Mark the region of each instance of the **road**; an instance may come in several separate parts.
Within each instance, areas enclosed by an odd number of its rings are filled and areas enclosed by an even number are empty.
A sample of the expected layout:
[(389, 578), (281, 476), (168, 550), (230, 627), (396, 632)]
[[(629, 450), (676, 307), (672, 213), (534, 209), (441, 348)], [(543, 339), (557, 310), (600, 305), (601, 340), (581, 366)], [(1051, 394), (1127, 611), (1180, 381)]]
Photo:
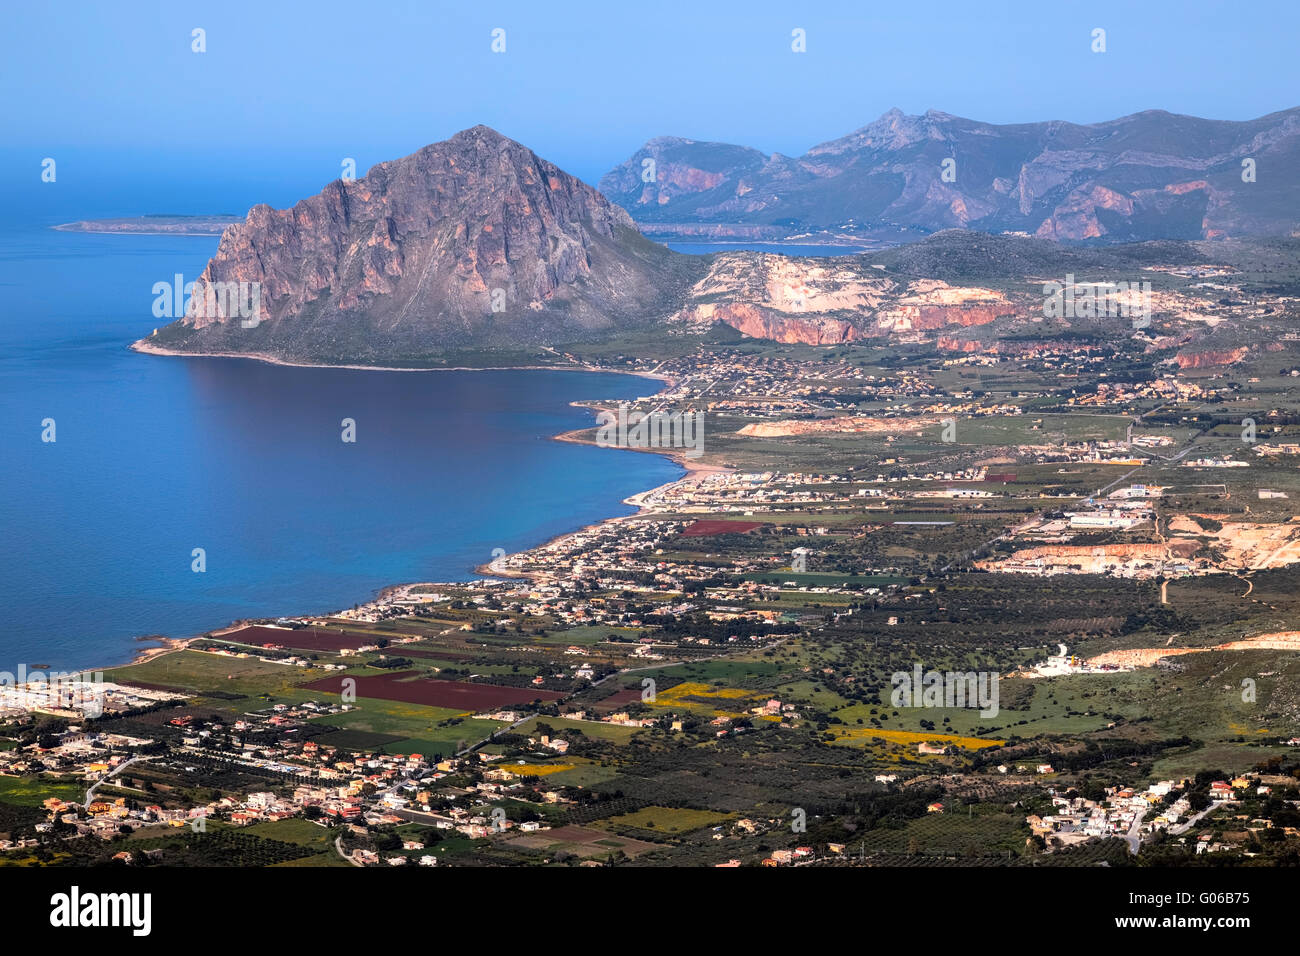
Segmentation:
[(93, 800), (95, 791), (102, 785), (134, 763), (150, 759), (152, 758), (148, 756), (137, 756), (129, 759), (119, 765), (89, 787), (86, 792), (83, 805), (88, 807)]
[[(1129, 845), (1131, 853), (1135, 855), (1139, 852), (1141, 840), (1140, 831), (1141, 823), (1149, 810), (1143, 808), (1135, 817), (1132, 825), (1124, 838)], [(1218, 808), (1219, 804), (1213, 804), (1191, 817), (1183, 823), (1168, 829), (1168, 834), (1176, 836), (1187, 832), (1209, 813)]]
[(1214, 810), (1218, 808), (1219, 804), (1213, 804), (1191, 817), (1186, 822), (1175, 827), (1170, 828), (1169, 832), (1173, 835), (1180, 835), (1185, 833), (1200, 821), (1201, 819)]
[(489, 742), (501, 733), (508, 733), (527, 721), (531, 720), (537, 715), (531, 714), (511, 724), (506, 728), (497, 730), (486, 737), (461, 749), (456, 751), (453, 756), (458, 757), (473, 751), (479, 747)]
[(360, 867), (365, 866), (347, 854), (343, 849), (341, 836), (337, 836), (334, 845), (338, 853), (353, 866)]
[(1141, 841), (1140, 827), (1148, 811), (1145, 807), (1135, 815), (1134, 819), (1129, 831), (1124, 837), (1130, 848), (1130, 852), (1135, 856), (1139, 853)]

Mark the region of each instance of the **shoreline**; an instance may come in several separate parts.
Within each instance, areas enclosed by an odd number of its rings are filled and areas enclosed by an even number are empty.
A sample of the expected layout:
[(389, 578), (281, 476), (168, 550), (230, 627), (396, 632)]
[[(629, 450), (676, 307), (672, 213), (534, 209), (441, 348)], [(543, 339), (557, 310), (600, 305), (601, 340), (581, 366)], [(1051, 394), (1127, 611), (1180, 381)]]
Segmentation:
[(48, 227), (53, 230), (68, 232), (85, 235), (107, 235), (130, 236), (170, 237), (213, 238), (219, 239), (221, 234), (216, 232), (189, 232), (161, 230), (157, 231), (100, 229), (90, 229), (76, 228), (74, 224), (62, 224)]
[(132, 637), (131, 642), (135, 644), (152, 642), (155, 646), (133, 649), (130, 659), (124, 663), (96, 665), (76, 669), (69, 672), (79, 675), (86, 675), (129, 667), (145, 663), (149, 661), (186, 648), (191, 642), (201, 639), (203, 635), (183, 638), (175, 638), (158, 635)]
[[(561, 542), (571, 537), (615, 523), (620, 523), (643, 516), (649, 511), (642, 502), (647, 496), (685, 480), (695, 474), (732, 473), (733, 469), (688, 458), (677, 449), (626, 447), (613, 449), (659, 455), (667, 458), (687, 471), (685, 475), (624, 498), (621, 503), (637, 508), (636, 512), (628, 515), (618, 515), (585, 525), (578, 529), (553, 536), (542, 543), (515, 553), (522, 554)], [(538, 576), (533, 573), (494, 570), (490, 563), (476, 566), (474, 571), (489, 577), (505, 580), (534, 580)], [(575, 429), (552, 436), (550, 440), (599, 447), (599, 443), (584, 436), (596, 426), (580, 429)], [(571, 405), (596, 410), (597, 414), (610, 409), (575, 400)]]
[(582, 365), (443, 366), (439, 367), (398, 367), (377, 365), (339, 364), (287, 360), (263, 353), (216, 352), (200, 353), (168, 349), (152, 345), (142, 339), (129, 344), (128, 350), (148, 355), (193, 358), (245, 359), (285, 367), (397, 372), (496, 371), (539, 370), (574, 371), (632, 375), (672, 383), (668, 377), (657, 373)]
[[(289, 367), (328, 368), (379, 371), (501, 371), (534, 370), (600, 372), (632, 375), (659, 381), (664, 384), (657, 395), (674, 385), (672, 377), (658, 373), (605, 368), (583, 365), (411, 368), (356, 365), (331, 365), (289, 361), (254, 353), (193, 353), (162, 349), (139, 340), (128, 346), (129, 350), (152, 355), (205, 358), (241, 358)], [(647, 512), (640, 499), (697, 473), (728, 472), (732, 469), (687, 458), (677, 449), (627, 448), (615, 449), (655, 454), (668, 458), (687, 471), (683, 476), (624, 498), (621, 503), (637, 508), (633, 514), (613, 516), (552, 537), (515, 553), (520, 554), (546, 547), (580, 533), (641, 516)], [(134, 641), (157, 641), (159, 646), (137, 649), (129, 663), (101, 667), (93, 666), (82, 669), (81, 673), (135, 666), (187, 648), (195, 641), (217, 638), (245, 627), (253, 618), (230, 622), (190, 637), (176, 638), (158, 635), (136, 637)], [(370, 600), (375, 602), (401, 589), (422, 585), (462, 585), (486, 578), (501, 580), (534, 580), (536, 574), (494, 571), (489, 564), (474, 566), (471, 571), (481, 577), (464, 582), (415, 581), (393, 583), (379, 588)], [(601, 447), (596, 441), (583, 436), (598, 426), (593, 425), (552, 435), (549, 440)], [(570, 407), (587, 409), (597, 415), (608, 408), (584, 400), (569, 402)], [(330, 612), (315, 615), (299, 613), (286, 617), (330, 617)]]

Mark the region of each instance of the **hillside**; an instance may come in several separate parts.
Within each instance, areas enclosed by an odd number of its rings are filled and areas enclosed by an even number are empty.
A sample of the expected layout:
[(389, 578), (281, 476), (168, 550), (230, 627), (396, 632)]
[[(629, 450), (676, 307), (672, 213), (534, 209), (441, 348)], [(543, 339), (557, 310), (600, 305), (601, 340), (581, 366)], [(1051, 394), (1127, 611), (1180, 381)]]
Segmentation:
[[(321, 193), (282, 211), (260, 204), (224, 232), (217, 252), (202, 273), (186, 315), (136, 346), (192, 353), (229, 352), (317, 362), (409, 361), (461, 349), (534, 347), (599, 339), (619, 332), (649, 327), (674, 309), (687, 285), (704, 270), (701, 260), (675, 254), (641, 236), (626, 213), (588, 186), (493, 130), (479, 125), (401, 159), (374, 166), (364, 179), (331, 182)], [(262, 310), (259, 321), (244, 320), (217, 296), (205, 306), (204, 289), (232, 281), (259, 284)]]
[[(1291, 234), (1300, 215), (1300, 114), (1297, 108), (1242, 122), (1203, 119), (1152, 110), (1089, 126), (1056, 121), (1008, 125), (983, 123), (931, 110), (917, 117), (895, 109), (846, 136), (815, 146), (798, 159), (729, 145), (663, 137), (652, 140), (601, 179), (600, 190), (631, 213), (648, 235), (781, 238), (821, 231), (901, 239), (949, 228), (1021, 233), (1062, 241), (1126, 242), (1153, 239), (1194, 239)], [(1243, 160), (1254, 161), (1254, 182), (1243, 182)], [(654, 180), (645, 182), (646, 160), (653, 160)]]

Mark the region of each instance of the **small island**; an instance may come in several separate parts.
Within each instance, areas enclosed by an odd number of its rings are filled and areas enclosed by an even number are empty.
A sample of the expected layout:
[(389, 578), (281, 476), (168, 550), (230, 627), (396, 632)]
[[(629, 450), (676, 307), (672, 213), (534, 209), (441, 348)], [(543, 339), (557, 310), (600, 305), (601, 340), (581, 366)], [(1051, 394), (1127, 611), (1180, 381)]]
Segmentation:
[(108, 234), (158, 235), (220, 236), (227, 226), (244, 221), (244, 215), (188, 215), (152, 214), (144, 216), (85, 220), (57, 225), (51, 228), (63, 231)]

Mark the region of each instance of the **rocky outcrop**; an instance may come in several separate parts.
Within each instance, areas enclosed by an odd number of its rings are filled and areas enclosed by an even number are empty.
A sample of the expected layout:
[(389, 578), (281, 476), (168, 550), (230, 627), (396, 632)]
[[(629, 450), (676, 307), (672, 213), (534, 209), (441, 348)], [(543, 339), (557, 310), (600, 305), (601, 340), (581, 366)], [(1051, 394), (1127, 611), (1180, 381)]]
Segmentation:
[(801, 317), (779, 312), (749, 303), (733, 303), (720, 305), (707, 304), (691, 307), (683, 313), (685, 318), (695, 324), (722, 322), (751, 337), (766, 339), (789, 344), (830, 345), (856, 341), (862, 337), (850, 322), (824, 317)]
[(703, 272), (703, 261), (673, 253), (641, 237), (624, 211), (580, 181), (494, 131), (480, 125), (404, 158), (374, 166), (363, 180), (333, 182), (319, 194), (280, 211), (262, 204), (251, 209), (244, 221), (225, 230), (217, 252), (198, 281), (196, 291), (232, 282), (260, 288), (261, 314), (252, 320), (196, 294), (185, 317), (145, 340), (146, 345), (193, 352), (244, 352), (315, 361), (398, 360), (481, 346), (542, 345), (596, 339), (620, 330), (650, 326), (678, 308), (688, 284)]
[(956, 327), (975, 327), (1018, 315), (1023, 310), (998, 291), (977, 287), (958, 287), (932, 279), (899, 279), (886, 275), (861, 257), (799, 258), (748, 252), (715, 256), (706, 275), (692, 287), (678, 320), (697, 327), (722, 322), (752, 337), (812, 345), (835, 345), (864, 339), (909, 336)]
[(1108, 210), (1126, 218), (1132, 216), (1134, 208), (1133, 198), (1100, 185), (1091, 184), (1072, 193), (1065, 202), (1054, 209), (1051, 216), (1045, 220), (1035, 232), (1039, 238), (1062, 240), (1079, 240), (1099, 238), (1106, 232), (1098, 217), (1098, 210)]
[(1232, 365), (1244, 358), (1249, 352), (1249, 348), (1245, 346), (1232, 349), (1191, 351), (1180, 352), (1174, 357), (1180, 369), (1193, 369)]
[(936, 349), (943, 351), (952, 351), (966, 353), (979, 353), (985, 351), (984, 345), (976, 340), (965, 339), (944, 335), (936, 338)]
[(607, 195), (616, 195), (620, 204), (627, 208), (654, 209), (687, 198), (711, 193), (729, 182), (728, 195), (735, 199), (751, 190), (740, 180), (762, 171), (769, 159), (760, 152), (747, 148), (667, 136), (650, 140), (636, 153), (602, 178), (600, 188)]
[(881, 315), (877, 322), (879, 328), (897, 331), (932, 331), (954, 327), (969, 327), (989, 324), (1001, 318), (1015, 316), (1019, 310), (1010, 302), (991, 302), (987, 304), (932, 304), (904, 305)]

